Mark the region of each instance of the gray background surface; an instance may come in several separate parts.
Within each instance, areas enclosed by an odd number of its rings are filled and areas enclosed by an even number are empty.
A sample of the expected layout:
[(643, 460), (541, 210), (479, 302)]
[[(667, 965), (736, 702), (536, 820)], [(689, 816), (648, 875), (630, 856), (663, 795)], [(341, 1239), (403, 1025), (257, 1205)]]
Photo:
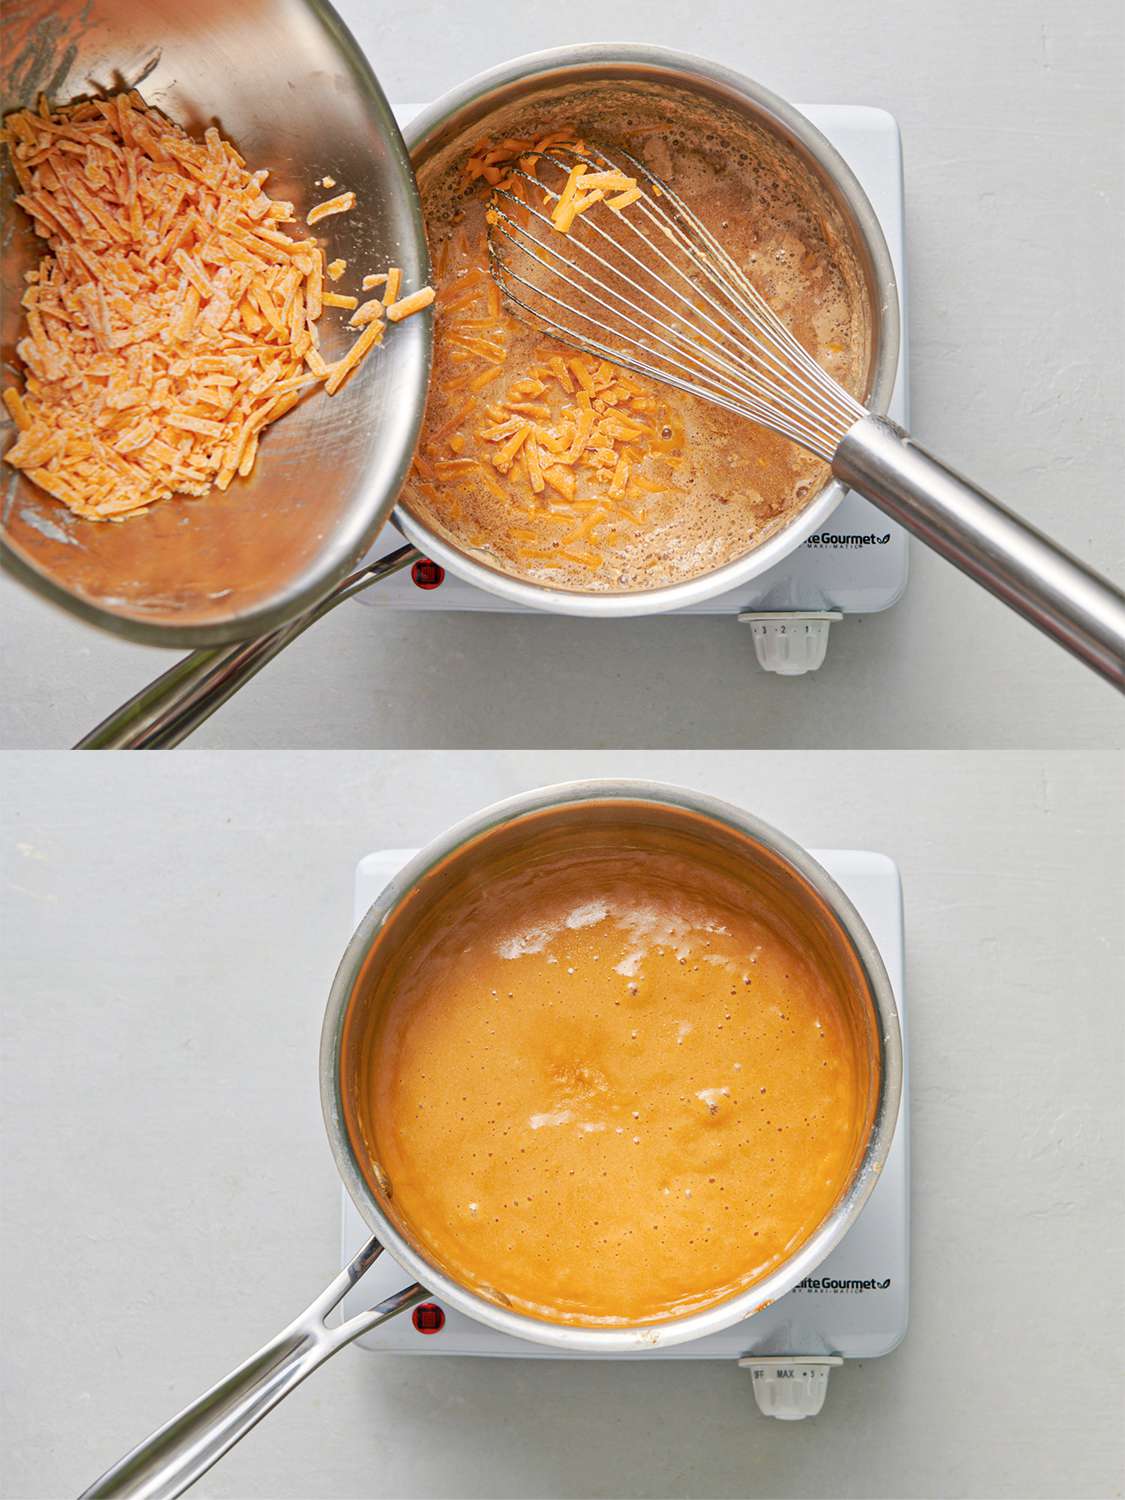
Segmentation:
[(68, 1495), (261, 1343), (338, 1269), (339, 1188), (319, 1117), (315, 1059), (323, 1001), (349, 932), (353, 865), (372, 848), (414, 844), (490, 800), (539, 783), (598, 773), (652, 776), (704, 788), (748, 806), (811, 846), (865, 846), (892, 854), (904, 873), (913, 1104), (913, 1325), (895, 1354), (835, 1372), (821, 1417), (792, 1427), (758, 1417), (746, 1376), (731, 1364), (572, 1364), (396, 1358), (346, 1350), (281, 1405), (197, 1490), (200, 1495), (290, 1500), (318, 1497), (1101, 1496), (1120, 1494), (1119, 1353), (1122, 1344), (1121, 835), (1113, 754), (595, 753), (120, 757), (8, 756), (4, 816), (3, 1211), (4, 1493), (25, 1500)]
[[(473, 73), (518, 53), (583, 40), (644, 40), (713, 56), (799, 101), (880, 104), (899, 118), (905, 145), (913, 428), (921, 439), (1111, 576), (1125, 577), (1120, 495), (1125, 287), (1120, 271), (1123, 219), (1125, 11), (1116, 0), (942, 0), (926, 5), (867, 0), (764, 7), (726, 0), (572, 0), (568, 5), (500, 6), (493, 0), (422, 0), (407, 7), (342, 0), (341, 6), (392, 99), (432, 99)], [(1097, 681), (918, 545), (906, 599), (889, 613), (835, 627), (826, 667), (803, 681), (771, 679), (757, 669), (746, 630), (730, 620), (669, 619), (592, 623), (546, 617), (382, 615), (348, 604), (292, 648), (198, 735), (199, 746), (786, 745), (842, 746), (1079, 745), (1121, 740), (1121, 720), (1113, 696)], [(110, 641), (2, 580), (4, 643), (0, 746), (68, 745), (170, 662), (166, 654)]]

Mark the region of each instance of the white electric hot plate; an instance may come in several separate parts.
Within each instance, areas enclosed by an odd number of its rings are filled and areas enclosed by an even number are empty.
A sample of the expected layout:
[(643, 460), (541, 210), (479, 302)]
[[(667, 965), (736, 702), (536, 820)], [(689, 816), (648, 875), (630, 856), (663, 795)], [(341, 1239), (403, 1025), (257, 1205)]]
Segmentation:
[[(849, 1359), (871, 1359), (891, 1352), (906, 1333), (909, 1295), (909, 1103), (903, 959), (904, 944), (901, 884), (897, 866), (885, 855), (853, 850), (812, 850), (812, 854), (845, 891), (868, 926), (887, 967), (904, 1029), (904, 1077), (902, 1106), (892, 1146), (882, 1174), (861, 1215), (841, 1243), (810, 1278), (754, 1317), (699, 1340), (640, 1353), (593, 1358), (736, 1359), (750, 1372), (758, 1405), (767, 1415), (791, 1419), (815, 1415), (823, 1404), (830, 1369)], [(533, 1358), (583, 1358), (497, 1332), (435, 1301), (389, 1321), (357, 1341), (359, 1347), (392, 1353)], [(353, 921), (357, 924), (387, 883), (418, 851), (384, 850), (365, 857), (356, 868)], [(345, 1319), (384, 1298), (413, 1280), (386, 1253), (347, 1296), (342, 1307)], [(342, 1225), (342, 1263), (349, 1261), (370, 1234), (345, 1192)]]
[[(824, 659), (831, 623), (847, 616), (877, 613), (895, 604), (905, 590), (908, 571), (907, 534), (862, 497), (849, 492), (824, 527), (773, 568), (731, 592), (688, 607), (681, 613), (727, 615), (749, 627), (759, 662), (767, 670), (794, 677), (815, 669)], [(899, 289), (902, 335), (897, 376), (887, 415), (908, 428), (903, 177), (901, 143), (897, 122), (888, 112), (868, 106), (800, 106), (847, 161), (870, 199), (886, 238)], [(373, 609), (518, 611), (520, 607), (460, 580), (428, 562), (384, 580), (358, 596), (358, 602)], [(367, 558), (370, 562), (402, 545), (401, 533), (388, 525)], [(407, 123), (424, 106), (405, 104), (394, 109), (401, 124)]]

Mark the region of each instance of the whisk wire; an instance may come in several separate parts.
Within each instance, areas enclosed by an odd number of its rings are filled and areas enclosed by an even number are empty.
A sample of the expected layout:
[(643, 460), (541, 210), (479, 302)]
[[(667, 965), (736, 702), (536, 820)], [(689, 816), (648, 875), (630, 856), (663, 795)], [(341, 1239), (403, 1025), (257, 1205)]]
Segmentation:
[[(648, 377), (652, 376), (652, 367), (632, 357), (620, 349), (608, 346), (597, 339), (571, 330), (564, 325), (536, 313), (536, 325), (550, 332), (556, 340), (580, 352), (594, 353), (618, 367)], [(735, 413), (760, 422), (788, 435), (796, 442), (802, 442), (802, 433), (795, 429), (790, 431), (780, 423), (774, 421), (764, 404), (750, 401), (741, 402), (730, 399), (717, 392), (707, 394), (710, 401)], [(662, 371), (659, 378), (665, 383), (694, 396), (701, 392), (698, 383), (686, 380), (668, 371)]]
[[(680, 197), (626, 150), (619, 151), (627, 169), (601, 148), (555, 147), (538, 159), (569, 177), (574, 162), (639, 178), (649, 190), (626, 211), (614, 212), (613, 232), (605, 230), (590, 210), (579, 216), (568, 235), (559, 234), (552, 220), (526, 199), (501, 186), (494, 189), (489, 238), (491, 270), (508, 300), (539, 326), (573, 347), (597, 353), (608, 362), (670, 383), (764, 424), (830, 461), (844, 433), (863, 415), (863, 408), (824, 371), (777, 316), (730, 255)], [(557, 204), (561, 195), (521, 167), (513, 174)], [(537, 281), (519, 273), (525, 259), (539, 269)], [(593, 334), (573, 328), (571, 318), (597, 331)], [(524, 223), (501, 204), (507, 199)]]
[[(648, 337), (640, 341), (628, 334), (618, 334), (629, 344), (652, 355), (652, 340), (670, 353), (662, 356), (671, 367), (697, 380), (703, 380), (726, 397), (747, 400), (745, 388), (737, 382), (741, 371), (751, 372), (743, 360), (732, 361), (726, 354), (722, 345), (708, 335), (704, 335), (715, 350), (712, 366), (674, 343), (657, 330), (650, 315), (632, 299), (619, 292), (595, 273), (589, 271), (551, 245), (544, 246), (514, 221), (508, 220), (504, 232), (516, 242), (525, 237), (540, 251), (547, 251), (553, 260), (564, 266), (586, 287), (595, 286), (617, 305), (622, 322)], [(505, 281), (514, 280), (543, 300), (562, 308), (595, 327), (600, 327), (599, 320), (566, 302), (502, 263), (499, 274)], [(613, 269), (606, 259), (588, 245), (576, 242), (585, 253), (612, 273)], [(727, 381), (715, 373), (714, 364), (735, 378)], [(662, 307), (660, 300), (640, 286), (639, 292)], [(649, 322), (642, 321), (619, 308), (627, 308)], [(549, 220), (531, 208), (534, 215), (549, 225)]]
[[(625, 151), (621, 153), (635, 170), (661, 188), (661, 200), (666, 199), (702, 241), (711, 258), (700, 253), (662, 201), (650, 197), (638, 205), (714, 287), (749, 322), (751, 331), (711, 296), (706, 299), (727, 321), (729, 334), (737, 340), (748, 336), (760, 356), (771, 366), (770, 374), (788, 388), (801, 388), (816, 400), (828, 394), (823, 388), (823, 373), (785, 326), (778, 323), (772, 311), (721, 245), (671, 189), (662, 185), (634, 158)], [(695, 284), (679, 267), (654, 246), (631, 219), (629, 227), (694, 289)], [(759, 336), (764, 333), (783, 347), (788, 359), (782, 358), (767, 339)], [(760, 374), (752, 364), (745, 366), (756, 379)], [(712, 260), (717, 261), (726, 276), (717, 274)], [(849, 425), (856, 418), (847, 411)], [(792, 367), (792, 359), (800, 366), (795, 372)]]
[[(760, 399), (768, 392), (762, 386), (761, 373), (752, 362), (722, 342), (722, 338), (745, 337), (747, 329), (714, 298), (702, 291), (708, 306), (727, 323), (725, 328), (644, 261), (632, 253), (622, 241), (607, 233), (595, 221), (589, 221), (589, 230), (630, 260), (642, 275), (648, 276), (672, 298), (697, 317), (701, 317), (721, 336), (718, 340), (705, 331), (697, 332), (709, 346), (708, 357), (724, 372), (742, 383), (735, 393)], [(789, 415), (813, 427), (819, 426), (819, 415), (808, 380), (798, 381), (796, 390), (788, 369), (769, 346), (751, 333), (751, 339), (756, 353), (766, 365), (769, 376), (783, 387), (783, 402), (790, 408)], [(627, 321), (666, 348), (675, 347), (655, 329), (666, 327), (667, 303), (640, 284), (632, 281), (633, 287), (652, 302), (662, 316), (656, 319), (630, 299), (617, 294), (600, 278), (589, 278), (606, 294), (652, 321), (646, 329), (633, 318)], [(640, 229), (635, 217), (622, 218), (622, 229), (636, 235), (651, 253), (698, 295), (702, 289)], [(729, 291), (707, 263), (686, 242), (679, 246), (717, 290), (729, 295)], [(662, 233), (674, 240), (668, 216), (651, 210), (648, 202), (639, 205)], [(528, 235), (537, 252), (547, 249), (577, 274), (582, 275), (581, 269), (552, 246), (549, 240), (563, 237), (549, 236), (547, 246)], [(573, 238), (576, 247), (595, 259), (613, 274), (619, 274), (613, 266), (580, 238)], [(696, 378), (713, 378), (714, 369), (704, 361), (695, 356), (690, 362), (696, 367)], [(567, 152), (591, 165), (616, 166), (605, 157), (599, 162), (576, 152)], [(533, 208), (528, 208), (549, 230), (553, 227), (548, 219)], [(545, 159), (565, 171), (565, 164), (548, 155)], [(518, 174), (531, 184), (543, 186), (522, 171)], [(720, 381), (720, 388), (730, 395), (730, 386)], [(557, 200), (559, 195), (547, 188), (548, 196)], [(586, 320), (600, 327), (596, 320), (579, 313)], [(542, 291), (523, 280), (528, 289)], [(520, 227), (509, 219), (512, 229)], [(503, 194), (518, 202), (514, 195)]]
[[(540, 305), (532, 309), (513, 292), (511, 283), (515, 282), (533, 292), (540, 301), (546, 301), (595, 326), (599, 326), (593, 318), (532, 283), (501, 262), (495, 269), (496, 279), (510, 301), (532, 313), (535, 326), (579, 351), (595, 353), (615, 365), (649, 377), (654, 373), (652, 364), (638, 359), (619, 346), (611, 347), (589, 333), (579, 332), (545, 313)], [(690, 368), (672, 357), (667, 357), (658, 377), (691, 395), (705, 392), (708, 399), (736, 413), (761, 422), (771, 423), (796, 441), (802, 441), (802, 430), (784, 421), (774, 421), (765, 403), (708, 379), (705, 385)], [(651, 344), (616, 330), (622, 343), (640, 350), (651, 358)]]
[[(717, 282), (734, 303), (756, 326), (764, 328), (775, 343), (809, 375), (816, 396), (836, 405), (850, 424), (864, 409), (834, 382), (825, 383), (823, 370), (781, 321), (722, 244), (673, 189), (662, 183), (633, 155), (622, 148), (620, 153), (637, 173), (659, 188), (661, 199), (667, 201), (704, 244), (711, 258), (723, 269), (727, 282), (716, 276), (707, 260), (697, 260), (709, 277)], [(694, 259), (699, 259), (689, 240), (685, 240), (685, 247)], [(651, 199), (643, 205), (649, 212), (657, 200)]]
[[(696, 335), (719, 353), (710, 355), (728, 369), (736, 367), (757, 397), (768, 396), (789, 413), (815, 427), (822, 416), (815, 403), (816, 392), (805, 379), (796, 379), (771, 346), (758, 335), (752, 319), (740, 324), (725, 307), (676, 266), (633, 221), (629, 229), (698, 294), (728, 325), (726, 329), (695, 302), (676, 291), (676, 298), (725, 338), (736, 338), (736, 350), (748, 343), (751, 351), (749, 357), (731, 353), (727, 346), (697, 328)], [(693, 248), (685, 245), (684, 250), (706, 279), (718, 286), (720, 282), (709, 265), (695, 253)], [(672, 237), (668, 227), (645, 205), (646, 216), (655, 220), (663, 233)], [(657, 278), (663, 286), (669, 285), (663, 278)], [(729, 298), (730, 289), (722, 288)]]

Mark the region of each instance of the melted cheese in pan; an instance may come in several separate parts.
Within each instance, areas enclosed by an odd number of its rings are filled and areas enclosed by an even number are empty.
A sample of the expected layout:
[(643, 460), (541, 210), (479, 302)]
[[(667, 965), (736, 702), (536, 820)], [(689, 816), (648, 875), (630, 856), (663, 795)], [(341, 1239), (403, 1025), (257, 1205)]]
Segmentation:
[(601, 850), (512, 873), (450, 914), (399, 970), (369, 1051), (360, 1109), (364, 1131), (393, 1189), (394, 1207), (433, 1258), (470, 1285), (531, 1315), (587, 1325), (651, 1322), (712, 1305), (764, 1276), (817, 1229), (844, 1186), (855, 1154), (863, 1106), (854, 1042), (836, 994), (748, 891), (741, 896), (677, 853)]

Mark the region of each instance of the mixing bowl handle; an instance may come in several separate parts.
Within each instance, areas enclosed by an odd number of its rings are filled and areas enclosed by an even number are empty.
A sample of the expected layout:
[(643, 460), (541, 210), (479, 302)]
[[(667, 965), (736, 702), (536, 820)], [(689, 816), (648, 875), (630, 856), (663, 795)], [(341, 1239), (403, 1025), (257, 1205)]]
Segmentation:
[(341, 602), (421, 559), (421, 553), (407, 544), (344, 579), (312, 609), (266, 635), (227, 646), (200, 649), (189, 654), (122, 705), (75, 745), (75, 749), (166, 749), (175, 748), (299, 635)]
[(382, 1253), (382, 1246), (373, 1236), (324, 1291), (294, 1322), (220, 1382), (143, 1441), (83, 1492), (78, 1500), (104, 1500), (108, 1497), (130, 1497), (134, 1500), (171, 1500), (193, 1484), (287, 1394), (333, 1354), (359, 1336), (429, 1296), (416, 1282), (366, 1311), (330, 1329), (324, 1319)]
[(868, 416), (855, 423), (839, 444), (832, 465), (835, 475), (886, 512), (924, 542), (1117, 687), (1125, 688), (1125, 594), (976, 486), (928, 454), (908, 434), (887, 419)]

